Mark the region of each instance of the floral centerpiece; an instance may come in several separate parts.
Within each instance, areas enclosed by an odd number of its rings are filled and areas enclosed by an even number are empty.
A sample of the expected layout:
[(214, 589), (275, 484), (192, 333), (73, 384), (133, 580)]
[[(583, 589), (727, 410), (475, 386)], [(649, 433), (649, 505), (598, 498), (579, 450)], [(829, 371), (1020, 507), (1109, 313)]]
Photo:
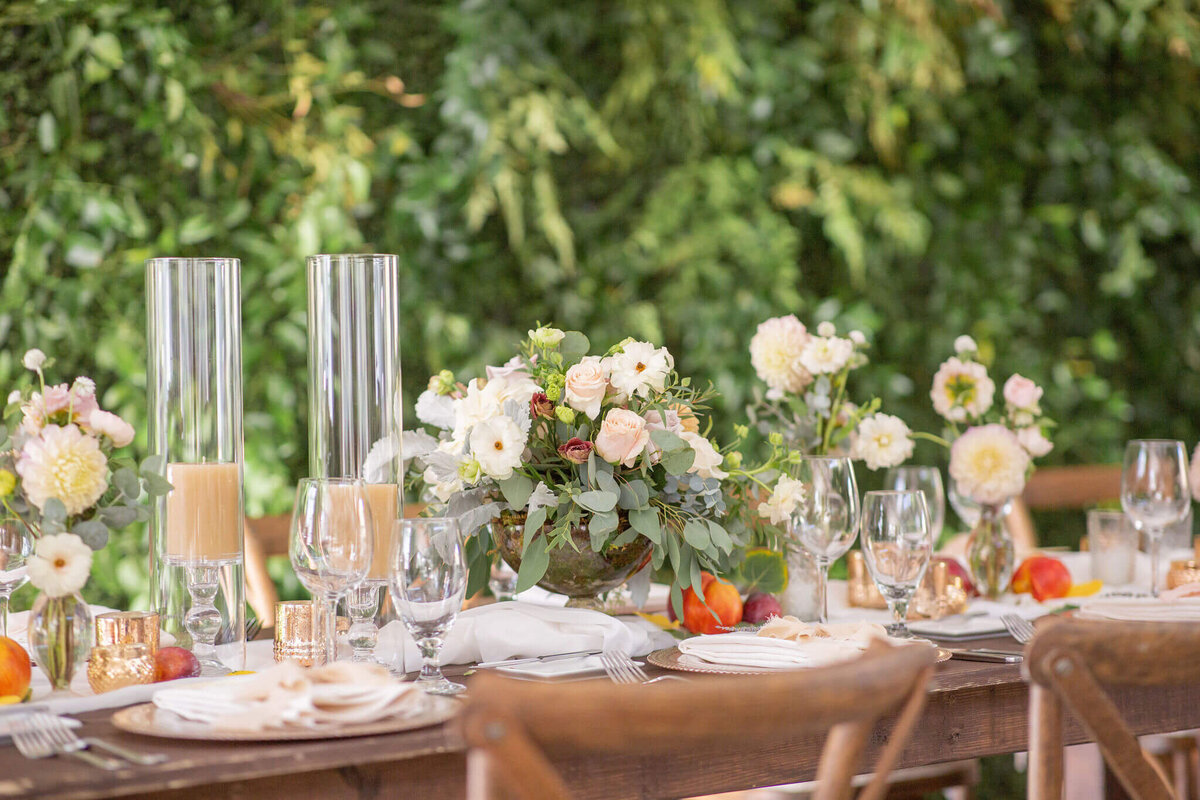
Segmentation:
[[(711, 395), (677, 374), (671, 352), (648, 342), (626, 339), (600, 355), (590, 354), (587, 336), (550, 327), (531, 329), (520, 354), (500, 368), (488, 367), (486, 379), (474, 378), (463, 384), (446, 370), (434, 376), (416, 403), (417, 419), (438, 433), (408, 432), (404, 444), (405, 459), (412, 457), (430, 498), (464, 521), (472, 570), (470, 591), (485, 584), (490, 553), (495, 550), (518, 571), (518, 592), (536, 584), (571, 595), (574, 603), (587, 605), (597, 592), (613, 588), (648, 564), (671, 575), (673, 599), (678, 608), (683, 589), (700, 585), (702, 571), (721, 572), (740, 543), (721, 523), (726, 504), (722, 490), (724, 456), (707, 436), (702, 413)], [(633, 586), (635, 599), (648, 587), (648, 573)]]
[(978, 360), (978, 348), (971, 336), (959, 336), (955, 342), (956, 355), (943, 363), (934, 376), (931, 397), (935, 411), (947, 421), (943, 442), (950, 450), (949, 471), (952, 491), (980, 506), (980, 515), (968, 541), (967, 559), (978, 589), (990, 597), (997, 597), (1006, 590), (1014, 565), (1014, 546), (1001, 519), (1009, 501), (1021, 493), (1034, 468), (1033, 460), (1050, 452), (1053, 446), (1047, 435), (1054, 423), (1042, 413), (1040, 403), (1043, 391), (1034, 381), (1015, 373), (1002, 386), (1002, 404), (995, 404), (995, 386), (986, 369)]
[(95, 383), (88, 377), (77, 377), (72, 384), (47, 385), (44, 370), (50, 365), (43, 351), (33, 349), (24, 354), (23, 365), (37, 376), (31, 386), (9, 393), (5, 413), (6, 424), (0, 425), (0, 524), (18, 526), (37, 542), (36, 555), (29, 561), (29, 578), (42, 593), (34, 605), (29, 637), (37, 661), (57, 688), (64, 688), (79, 660), (87, 654), (91, 623), (86, 604), (78, 594), (90, 572), (91, 552), (105, 546), (111, 531), (149, 518), (149, 511), (139, 502), (144, 491), (153, 495), (170, 491), (170, 485), (161, 475), (163, 465), (151, 459), (140, 464), (113, 456), (115, 451), (132, 443), (135, 429), (118, 416), (99, 407)]

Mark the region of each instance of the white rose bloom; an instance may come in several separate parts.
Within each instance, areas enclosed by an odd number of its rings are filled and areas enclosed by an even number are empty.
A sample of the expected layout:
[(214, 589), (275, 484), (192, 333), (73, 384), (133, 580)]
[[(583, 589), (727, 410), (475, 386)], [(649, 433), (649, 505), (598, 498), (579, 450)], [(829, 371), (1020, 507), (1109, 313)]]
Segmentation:
[(568, 368), (565, 374), (564, 399), (569, 407), (584, 414), (594, 420), (598, 415), (608, 387), (608, 376), (601, 358), (597, 356), (586, 356), (578, 363)]
[(784, 524), (803, 499), (805, 494), (805, 488), (802, 482), (784, 475), (780, 477), (770, 496), (758, 506), (758, 512), (761, 517), (766, 518), (773, 524), (777, 525)]
[(94, 434), (107, 436), (117, 448), (125, 447), (133, 441), (135, 434), (134, 427), (117, 415), (103, 410), (94, 410), (88, 420), (88, 426)]
[(516, 467), (520, 466), (522, 454), (526, 444), (525, 437), (511, 418), (501, 416), (478, 423), (472, 429), (470, 437), (470, 449), (485, 474), (494, 479), (503, 480), (511, 477)]
[(824, 321), (819, 324), (817, 330), (818, 336), (826, 338), (834, 337), (836, 334), (836, 326), (831, 321)]
[(27, 571), (30, 582), (38, 589), (49, 597), (58, 597), (70, 595), (80, 590), (87, 581), (92, 563), (93, 552), (76, 534), (44, 535), (39, 539), (35, 555), (28, 560)]
[(812, 381), (812, 375), (800, 365), (800, 354), (810, 337), (804, 326), (794, 315), (769, 319), (760, 324), (750, 343), (751, 361), (757, 375), (769, 386), (768, 399), (775, 399), (783, 396), (784, 392), (801, 393)]
[(979, 503), (998, 504), (1020, 494), (1024, 487), (1030, 458), (1015, 434), (1001, 424), (990, 424), (970, 428), (955, 441), (951, 448), (949, 472), (959, 491)]
[(417, 418), (422, 423), (439, 429), (448, 430), (454, 428), (456, 416), (456, 405), (457, 401), (448, 395), (444, 395), (432, 390), (427, 389), (418, 396), (415, 408)]
[(679, 435), (690, 445), (695, 453), (695, 458), (691, 467), (687, 472), (697, 474), (703, 479), (714, 478), (720, 480), (728, 477), (728, 473), (719, 468), (725, 458), (715, 449), (710, 441), (696, 433), (688, 431), (682, 431)]
[(1043, 433), (1039, 426), (1031, 426), (1020, 429), (1015, 433), (1021, 445), (1032, 457), (1041, 457), (1047, 455), (1053, 448), (1053, 444)]
[(652, 390), (659, 392), (663, 391), (667, 377), (674, 367), (674, 359), (666, 348), (655, 348), (651, 343), (635, 341), (625, 345), (622, 352), (603, 360), (603, 365), (610, 374), (609, 380), (615, 390), (626, 397), (638, 396), (647, 397)]
[(871, 470), (900, 465), (911, 456), (915, 445), (910, 436), (910, 430), (904, 421), (895, 416), (881, 413), (863, 419), (858, 427), (852, 449), (852, 457), (863, 460)]
[(96, 438), (84, 435), (74, 424), (64, 427), (48, 424), (37, 436), (26, 441), (16, 462), (16, 469), (23, 481), (23, 488), (30, 503), (42, 511), (47, 500), (53, 497), (61, 501), (70, 515), (80, 514), (95, 504), (107, 489), (107, 461)]
[(46, 356), (44, 352), (36, 348), (31, 348), (24, 354), (22, 362), (25, 368), (34, 371), (39, 370), (44, 364), (46, 360)]
[(978, 349), (977, 344), (973, 338), (967, 335), (959, 335), (954, 342), (954, 347), (955, 353), (959, 355), (975, 353)]
[(475, 424), (504, 415), (503, 402), (498, 395), (504, 381), (500, 379), (482, 382), (477, 378), (468, 382), (466, 395), (455, 402), (455, 412), (454, 431), (456, 437), (465, 436)]
[(800, 355), (800, 363), (810, 374), (834, 374), (840, 371), (846, 364), (854, 353), (854, 345), (850, 340), (837, 337), (812, 337), (805, 346)]

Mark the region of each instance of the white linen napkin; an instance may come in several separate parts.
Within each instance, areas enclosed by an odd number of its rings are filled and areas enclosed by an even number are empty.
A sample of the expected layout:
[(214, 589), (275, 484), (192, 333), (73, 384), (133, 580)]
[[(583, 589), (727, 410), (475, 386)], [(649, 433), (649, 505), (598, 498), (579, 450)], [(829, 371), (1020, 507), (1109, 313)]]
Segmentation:
[(426, 711), (430, 704), (428, 697), (418, 685), (394, 680), (385, 669), (377, 665), (352, 662), (341, 662), (308, 670), (292, 662), (286, 662), (246, 678), (223, 678), (184, 688), (164, 688), (154, 694), (153, 701), (156, 706), (190, 720), (206, 723), (219, 730), (249, 732), (293, 727), (320, 729), (415, 715)]
[(865, 647), (864, 642), (845, 639), (808, 639), (796, 641), (759, 636), (748, 632), (733, 632), (729, 633), (698, 636), (679, 642), (678, 646), (686, 664), (689, 658), (716, 665), (770, 669), (812, 668), (850, 660), (861, 655)]
[[(634, 656), (643, 655), (655, 649), (672, 645), (674, 640), (650, 623), (635, 617), (618, 618), (587, 609), (553, 607), (519, 601), (507, 601), (473, 608), (459, 614), (441, 650), (441, 664), (458, 664), (550, 655), (582, 651), (616, 650)], [(415, 643), (399, 620), (385, 626), (379, 633), (375, 656), (383, 663), (394, 664), (408, 672), (420, 668), (421, 659)]]
[(1168, 622), (1200, 622), (1200, 598), (1191, 597), (1173, 600), (1165, 600), (1161, 598), (1099, 599), (1082, 606), (1076, 616), (1082, 619), (1103, 619), (1119, 621)]

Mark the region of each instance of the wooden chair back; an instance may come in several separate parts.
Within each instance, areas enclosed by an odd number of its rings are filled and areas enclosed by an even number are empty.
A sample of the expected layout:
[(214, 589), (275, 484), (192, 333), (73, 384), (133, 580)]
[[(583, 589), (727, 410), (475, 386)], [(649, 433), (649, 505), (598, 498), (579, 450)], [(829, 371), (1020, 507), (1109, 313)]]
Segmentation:
[(1166, 800), (1175, 796), (1156, 758), (1145, 753), (1103, 686), (1177, 686), (1200, 681), (1200, 626), (1192, 623), (1159, 623), (1094, 621), (1069, 619), (1053, 620), (1041, 627), (1027, 649), (1023, 668), (1031, 683), (1029, 800), (1056, 800), (1062, 796), (1062, 708), (1068, 708), (1098, 745), (1108, 765), (1130, 795), (1138, 800)]
[(1121, 465), (1080, 465), (1076, 466), (1040, 468), (1030, 477), (1020, 498), (1016, 500), (1005, 522), (1018, 545), (1029, 548), (1036, 547), (1037, 537), (1030, 511), (1055, 511), (1087, 508), (1105, 502), (1120, 499)]
[(880, 643), (856, 662), (820, 669), (741, 678), (706, 676), (692, 679), (631, 686), (595, 681), (565, 685), (540, 685), (484, 674), (473, 681), (459, 725), (468, 744), (468, 799), (477, 800), (507, 797), (523, 800), (568, 800), (571, 791), (553, 765), (554, 754), (575, 753), (629, 754), (630, 758), (687, 749), (692, 745), (736, 738), (738, 750), (748, 753), (805, 734), (828, 733), (818, 771), (817, 800), (841, 800), (850, 796), (850, 780), (857, 772), (866, 744), (880, 717), (897, 708), (901, 710), (862, 799), (883, 797), (888, 773), (894, 767), (923, 706), (935, 656), (932, 647), (889, 647)]

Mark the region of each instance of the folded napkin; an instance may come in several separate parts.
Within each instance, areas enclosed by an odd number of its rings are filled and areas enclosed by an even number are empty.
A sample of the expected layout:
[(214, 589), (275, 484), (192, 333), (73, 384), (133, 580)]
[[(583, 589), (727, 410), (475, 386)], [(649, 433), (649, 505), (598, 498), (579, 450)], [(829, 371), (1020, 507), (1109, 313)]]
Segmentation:
[[(554, 607), (519, 601), (508, 601), (472, 608), (459, 614), (441, 650), (441, 663), (448, 664), (482, 662), (583, 651), (615, 650), (634, 656), (674, 644), (674, 640), (650, 623), (635, 617), (619, 618), (588, 609)], [(408, 672), (419, 668), (421, 660), (415, 643), (400, 621), (387, 624), (379, 633), (375, 656), (383, 663), (394, 664)]]
[(1171, 622), (1200, 622), (1200, 598), (1190, 597), (1172, 600), (1165, 600), (1161, 598), (1099, 599), (1086, 604), (1076, 613), (1080, 619), (1103, 619), (1120, 621)]
[(699, 636), (682, 641), (678, 645), (685, 664), (692, 660), (712, 664), (763, 669), (787, 669), (820, 667), (857, 658), (875, 639), (888, 639), (884, 629), (878, 625), (860, 622), (827, 624), (809, 623), (787, 616), (772, 619), (756, 633), (740, 632)]
[(152, 701), (156, 706), (190, 720), (209, 724), (219, 730), (245, 732), (290, 728), (318, 729), (373, 722), (394, 717), (404, 718), (424, 712), (429, 706), (428, 696), (415, 683), (404, 683), (391, 678), (387, 670), (377, 665), (352, 662), (339, 662), (319, 668), (305, 669), (292, 662), (286, 662), (243, 679), (223, 678), (186, 688), (166, 688), (155, 693)]

